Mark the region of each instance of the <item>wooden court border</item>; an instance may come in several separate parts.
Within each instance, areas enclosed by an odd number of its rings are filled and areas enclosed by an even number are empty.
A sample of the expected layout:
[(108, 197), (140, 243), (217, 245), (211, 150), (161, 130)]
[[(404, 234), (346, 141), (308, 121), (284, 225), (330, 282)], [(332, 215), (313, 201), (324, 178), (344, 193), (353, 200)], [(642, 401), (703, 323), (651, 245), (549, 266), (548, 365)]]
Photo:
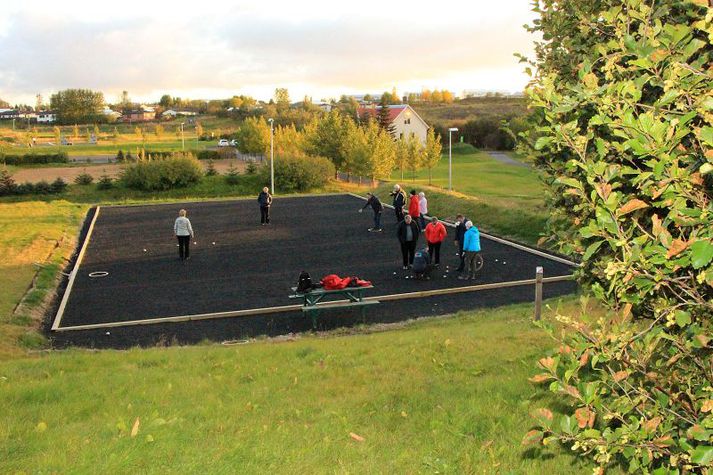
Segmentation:
[(89, 245), (95, 224), (100, 213), (101, 206), (96, 205), (96, 209), (85, 238), (70, 275), (67, 286), (64, 292), (62, 299), (51, 328), (52, 331), (58, 331), (68, 300), (82, 261)]
[[(53, 328), (53, 331), (59, 332), (103, 329), (160, 324), (207, 320), (216, 319), (245, 317), (297, 311), (303, 309), (301, 303), (291, 305), (249, 309), (230, 311), (156, 318), (70, 326), (57, 328)], [(364, 297), (364, 301), (377, 301), (381, 302), (446, 295), (469, 292), (473, 292), (537, 284), (536, 278), (523, 280), (450, 288), (421, 291), (397, 294), (381, 295)], [(543, 278), (542, 283), (552, 283), (573, 280), (574, 275), (563, 275)], [(347, 300), (339, 300), (335, 301), (317, 303), (318, 306), (328, 306), (332, 304), (347, 302)]]

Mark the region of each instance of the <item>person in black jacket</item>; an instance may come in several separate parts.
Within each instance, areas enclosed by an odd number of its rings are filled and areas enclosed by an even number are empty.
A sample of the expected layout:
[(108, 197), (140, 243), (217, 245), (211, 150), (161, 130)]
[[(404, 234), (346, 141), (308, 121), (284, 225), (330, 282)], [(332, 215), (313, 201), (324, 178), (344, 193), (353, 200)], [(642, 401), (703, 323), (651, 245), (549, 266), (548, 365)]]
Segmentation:
[(405, 270), (409, 268), (413, 263), (415, 251), (420, 233), (420, 228), (410, 215), (406, 214), (403, 221), (399, 223), (397, 230), (397, 236), (400, 242), (403, 261), (403, 269)]
[(269, 214), (270, 208), (272, 201), (272, 196), (269, 192), (268, 187), (264, 187), (259, 195), (257, 199), (260, 207), (261, 217), (261, 225), (268, 225), (270, 222), (270, 218)]
[(369, 206), (371, 206), (374, 214), (374, 226), (368, 229), (369, 232), (382, 232), (381, 223), (381, 215), (384, 208), (382, 204), (377, 196), (371, 193), (367, 193), (367, 201), (365, 205), (359, 210), (360, 213)]
[(403, 209), (406, 202), (406, 196), (404, 192), (397, 183), (390, 194), (393, 198), (393, 205), (396, 217), (398, 224), (404, 220), (404, 213)]
[(457, 255), (458, 255), (460, 259), (460, 263), (457, 271), (462, 272), (464, 268), (464, 259), (463, 242), (465, 233), (467, 230), (465, 224), (468, 220), (461, 214), (457, 214), (455, 224), (456, 224), (455, 233), (455, 244), (458, 249)]

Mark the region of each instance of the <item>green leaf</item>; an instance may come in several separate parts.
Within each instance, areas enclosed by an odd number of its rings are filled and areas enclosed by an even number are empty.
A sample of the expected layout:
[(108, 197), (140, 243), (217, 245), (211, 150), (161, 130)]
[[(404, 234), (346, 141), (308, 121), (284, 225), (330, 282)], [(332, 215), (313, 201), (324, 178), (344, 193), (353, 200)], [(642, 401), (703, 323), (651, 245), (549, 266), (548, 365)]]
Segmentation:
[(681, 311), (676, 311), (675, 313), (675, 317), (676, 323), (679, 327), (683, 327), (691, 323), (691, 317), (689, 312)]
[(713, 245), (710, 241), (700, 240), (694, 243), (690, 246), (691, 254), (691, 263), (694, 269), (699, 269), (708, 265), (713, 259)]
[(701, 445), (696, 448), (691, 455), (691, 462), (702, 465), (709, 465), (713, 458), (713, 446), (705, 446)]
[(537, 139), (534, 146), (535, 150), (542, 150), (543, 148), (551, 143), (553, 139), (550, 137), (545, 136)]
[(599, 248), (605, 241), (598, 241), (588, 246), (585, 252), (582, 257), (582, 261), (588, 261), (591, 257)]

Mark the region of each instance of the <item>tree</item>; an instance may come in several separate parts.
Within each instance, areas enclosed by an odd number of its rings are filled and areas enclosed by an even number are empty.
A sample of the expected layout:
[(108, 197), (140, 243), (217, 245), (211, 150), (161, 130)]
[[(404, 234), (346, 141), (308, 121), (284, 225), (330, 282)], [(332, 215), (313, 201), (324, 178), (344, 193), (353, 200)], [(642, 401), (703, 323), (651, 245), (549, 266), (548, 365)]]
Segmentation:
[(419, 139), (415, 135), (411, 135), (399, 142), (404, 142), (405, 148), (405, 168), (410, 171), (412, 175), (412, 181), (415, 181), (415, 173), (423, 166), (424, 160), (424, 148)]
[(169, 109), (173, 106), (174, 102), (173, 98), (169, 95), (165, 94), (161, 96), (159, 103), (159, 105), (165, 109)]
[[(306, 156), (304, 148), (304, 134), (298, 131), (293, 124), (276, 127), (274, 131), (274, 151), (275, 155), (283, 156), (300, 157)], [(269, 146), (269, 134), (266, 149), (266, 153)]]
[(343, 145), (347, 131), (347, 124), (355, 122), (348, 116), (343, 115), (336, 109), (334, 109), (323, 117), (316, 117), (304, 127), (304, 148), (308, 155), (325, 157), (332, 161), (337, 171), (343, 170), (346, 162)]
[(104, 97), (102, 92), (96, 92), (86, 89), (67, 89), (53, 94), (50, 99), (51, 109), (57, 112), (57, 122), (61, 124), (97, 122), (101, 122), (105, 120), (102, 110), (104, 106)]
[(394, 143), (396, 144), (395, 150), (394, 161), (395, 168), (400, 169), (400, 178), (403, 182), (404, 176), (404, 170), (406, 167), (409, 157), (409, 148), (408, 144), (406, 140), (398, 140)]
[(195, 124), (195, 129), (196, 135), (200, 138), (202, 135), (203, 137), (204, 130), (200, 122), (196, 121)]
[(382, 129), (390, 136), (394, 139), (396, 129), (390, 118), (390, 110), (387, 103), (386, 99), (382, 96), (378, 111), (377, 118), (377, 122)]
[(527, 92), (532, 113), (529, 134), (522, 134), (523, 146), (544, 174), (550, 211), (549, 234), (564, 252), (581, 256), (580, 282), (613, 312), (601, 318), (557, 317), (566, 329), (550, 329), (560, 348), (538, 362), (543, 372), (532, 379), (546, 384), (569, 405), (557, 422), (546, 407), (535, 411), (536, 427), (526, 435), (524, 442), (561, 443), (592, 458), (603, 468), (623, 459), (631, 473), (709, 473), (713, 459), (711, 432), (713, 425), (712, 369), (713, 278), (713, 118), (710, 114), (713, 18), (707, 1), (548, 0), (532, 4), (538, 18), (531, 30), (543, 38), (535, 47), (536, 74)]
[(266, 121), (263, 117), (258, 118), (252, 117), (248, 117), (243, 123), (236, 133), (236, 137), (238, 144), (238, 149), (243, 153), (261, 154), (265, 155), (268, 153), (270, 144), (270, 128)]
[(441, 137), (435, 134), (434, 129), (430, 128), (428, 131), (424, 148), (423, 157), (423, 163), (428, 170), (429, 178), (429, 185), (432, 185), (432, 169), (440, 162), (442, 149)]
[(290, 99), (288, 90), (285, 88), (276, 88), (274, 98), (278, 113), (282, 114), (289, 110), (290, 104)]
[(164, 127), (159, 124), (157, 124), (154, 129), (154, 134), (155, 132), (156, 137), (160, 139), (163, 135), (164, 131)]
[(61, 144), (61, 130), (58, 126), (54, 126), (53, 129), (53, 131), (55, 142), (58, 146)]

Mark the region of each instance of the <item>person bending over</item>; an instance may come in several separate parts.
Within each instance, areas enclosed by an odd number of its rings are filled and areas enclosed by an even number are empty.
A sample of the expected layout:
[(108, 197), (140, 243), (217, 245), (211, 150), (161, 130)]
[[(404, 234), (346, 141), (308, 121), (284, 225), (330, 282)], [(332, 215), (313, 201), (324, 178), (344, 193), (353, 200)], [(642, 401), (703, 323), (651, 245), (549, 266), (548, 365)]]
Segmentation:
[(360, 213), (369, 206), (371, 206), (374, 214), (374, 226), (368, 229), (369, 232), (382, 232), (381, 221), (381, 215), (384, 208), (382, 204), (377, 196), (371, 193), (367, 193), (367, 201), (365, 205), (359, 210)]

